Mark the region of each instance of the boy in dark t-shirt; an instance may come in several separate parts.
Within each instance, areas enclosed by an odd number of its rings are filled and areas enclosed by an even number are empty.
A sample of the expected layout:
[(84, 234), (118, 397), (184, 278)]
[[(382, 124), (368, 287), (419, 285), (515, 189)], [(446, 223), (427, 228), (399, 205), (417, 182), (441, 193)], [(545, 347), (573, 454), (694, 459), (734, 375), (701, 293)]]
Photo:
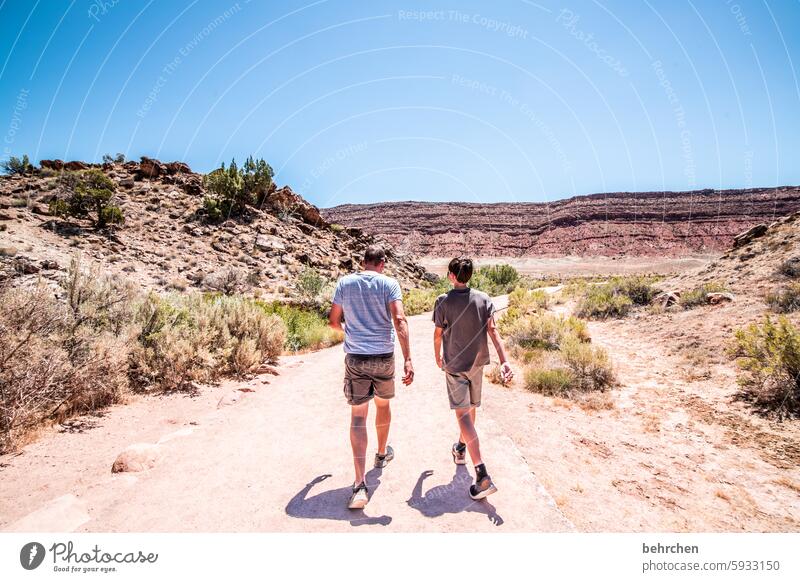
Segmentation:
[(467, 286), (473, 272), (473, 262), (467, 258), (455, 258), (448, 265), (448, 277), (454, 288), (436, 299), (433, 316), (435, 325), (434, 346), (437, 365), (445, 372), (446, 382), (451, 409), (455, 410), (460, 432), (459, 441), (452, 446), (452, 453), (455, 464), (466, 464), (465, 456), (468, 449), (476, 471), (476, 483), (470, 487), (469, 494), (474, 499), (481, 499), (497, 491), (481, 458), (479, 440), (475, 427), (476, 409), (481, 403), (483, 368), (490, 362), (487, 337), (492, 339), (501, 363), (501, 375), (504, 382), (513, 378), (513, 372), (507, 360), (504, 348), (495, 325), (493, 303), (488, 295)]

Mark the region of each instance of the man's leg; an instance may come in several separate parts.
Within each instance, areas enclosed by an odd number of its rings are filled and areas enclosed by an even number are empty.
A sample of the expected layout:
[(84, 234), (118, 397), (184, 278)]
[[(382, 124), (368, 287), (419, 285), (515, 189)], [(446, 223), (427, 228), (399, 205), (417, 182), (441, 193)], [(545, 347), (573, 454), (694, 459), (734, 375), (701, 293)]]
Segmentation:
[(378, 446), (378, 455), (385, 455), (391, 421), (391, 415), (390, 400), (381, 398), (376, 396), (374, 400), (376, 407), (376, 418), (375, 422), (377, 434)]
[(475, 407), (461, 408), (455, 409), (456, 416), (458, 421), (461, 433), (461, 437), (467, 446), (473, 465), (477, 466), (482, 464), (479, 440), (474, 422), (475, 416)]
[(351, 406), (351, 418), (350, 437), (353, 453), (353, 457), (355, 473), (355, 479), (354, 484), (357, 485), (365, 481), (365, 463), (368, 440), (366, 421), (368, 412), (369, 402)]

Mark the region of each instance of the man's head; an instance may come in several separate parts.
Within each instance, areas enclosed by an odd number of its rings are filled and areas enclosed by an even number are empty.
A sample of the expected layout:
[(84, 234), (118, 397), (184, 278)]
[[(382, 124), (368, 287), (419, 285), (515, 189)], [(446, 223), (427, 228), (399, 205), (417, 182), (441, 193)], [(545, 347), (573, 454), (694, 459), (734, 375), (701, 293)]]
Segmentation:
[(363, 265), (364, 269), (378, 272), (382, 272), (385, 265), (386, 257), (384, 249), (378, 245), (370, 245), (365, 250), (363, 260)]
[(457, 284), (466, 285), (472, 277), (473, 271), (473, 263), (471, 259), (466, 257), (458, 257), (451, 260), (448, 266), (448, 277), (450, 281), (454, 286)]

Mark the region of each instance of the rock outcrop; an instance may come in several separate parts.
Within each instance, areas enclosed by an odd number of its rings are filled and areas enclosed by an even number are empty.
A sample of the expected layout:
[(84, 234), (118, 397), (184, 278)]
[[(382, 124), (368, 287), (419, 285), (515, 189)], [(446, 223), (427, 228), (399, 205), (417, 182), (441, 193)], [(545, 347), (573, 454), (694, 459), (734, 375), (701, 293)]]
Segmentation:
[(399, 249), (422, 256), (450, 256), (461, 253), (486, 257), (562, 256), (567, 255), (598, 256), (628, 255), (669, 257), (726, 250), (739, 233), (762, 223), (770, 223), (778, 217), (800, 210), (800, 187), (714, 191), (621, 193), (595, 194), (546, 203), (499, 203), (493, 204), (405, 202), (339, 206), (321, 211), (326, 220), (384, 237)]

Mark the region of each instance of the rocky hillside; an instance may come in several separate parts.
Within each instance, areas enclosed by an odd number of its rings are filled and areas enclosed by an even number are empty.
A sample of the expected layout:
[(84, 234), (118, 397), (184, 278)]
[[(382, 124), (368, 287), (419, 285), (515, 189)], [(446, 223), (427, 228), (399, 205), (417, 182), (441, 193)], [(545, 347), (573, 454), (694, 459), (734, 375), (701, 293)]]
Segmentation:
[(327, 220), (385, 237), (399, 249), (423, 256), (450, 256), (461, 253), (485, 257), (561, 256), (565, 255), (596, 256), (626, 255), (672, 257), (727, 249), (736, 235), (759, 223), (770, 223), (777, 217), (800, 210), (800, 187), (782, 187), (774, 189), (596, 194), (547, 203), (499, 203), (495, 204), (406, 202), (339, 206), (321, 211)]
[[(355, 231), (331, 226), (314, 207), (287, 187), (272, 187), (261, 208), (250, 208), (245, 216), (218, 223), (207, 221), (203, 211), (204, 187), (202, 177), (182, 162), (165, 163), (144, 157), (140, 162), (91, 165), (80, 162), (45, 161), (29, 174), (0, 177), (0, 278), (32, 277), (58, 278), (77, 253), (84, 261), (100, 265), (102, 269), (120, 274), (147, 288), (173, 290), (217, 288), (226, 284), (236, 285), (241, 291), (274, 298), (294, 298), (297, 277), (307, 265), (331, 279), (355, 269), (367, 244), (382, 240)], [(84, 170), (92, 167), (100, 169), (117, 184), (113, 202), (124, 212), (125, 225), (97, 230), (89, 219), (62, 219), (49, 215), (48, 202), (56, 195), (63, 172)], [(406, 254), (389, 250), (387, 273), (397, 277), (404, 287), (415, 286), (427, 273)]]

